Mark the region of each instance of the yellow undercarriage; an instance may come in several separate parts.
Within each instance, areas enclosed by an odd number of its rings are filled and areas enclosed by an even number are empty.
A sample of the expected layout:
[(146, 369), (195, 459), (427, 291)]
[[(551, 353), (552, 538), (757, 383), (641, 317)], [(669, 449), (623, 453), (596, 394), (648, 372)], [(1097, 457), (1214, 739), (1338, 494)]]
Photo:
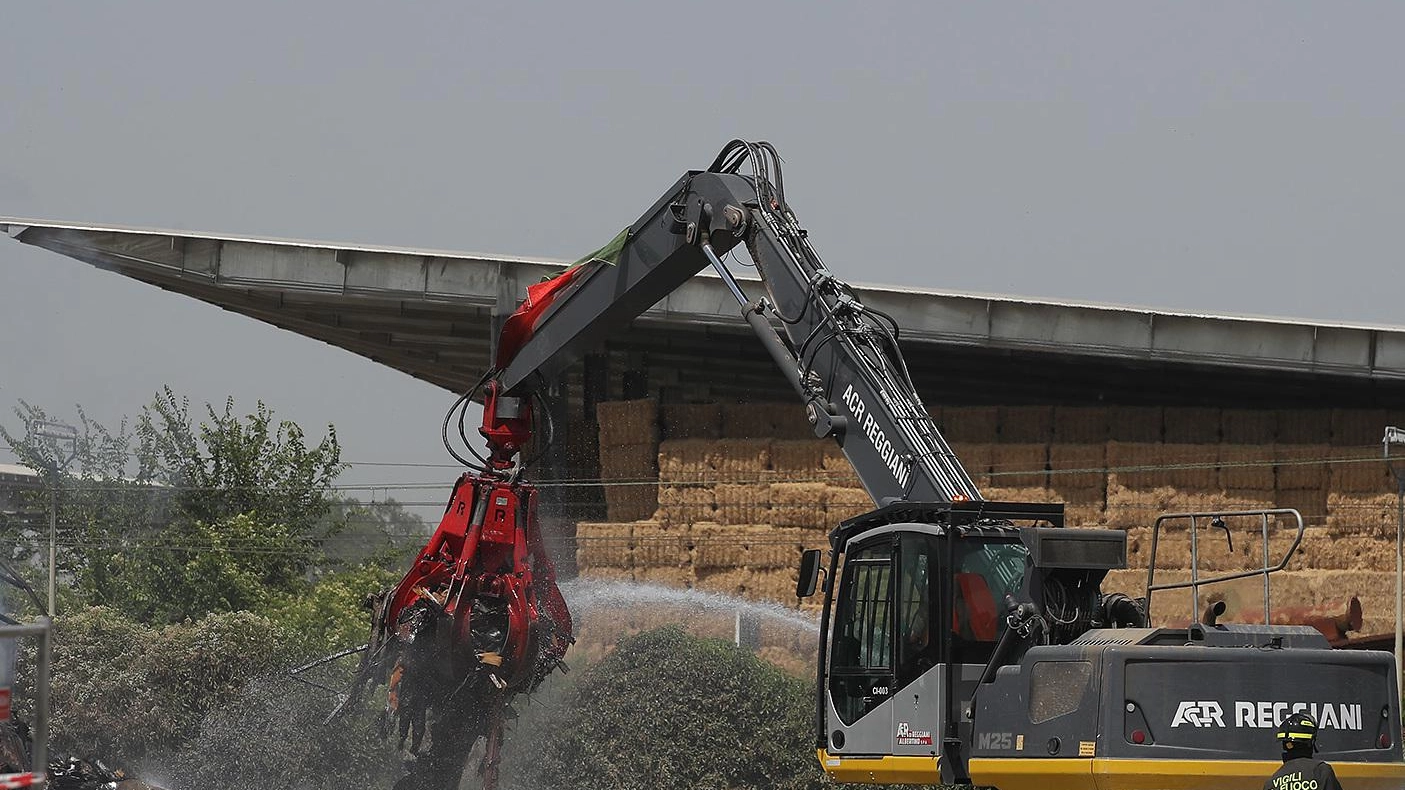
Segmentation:
[[(996, 787), (1002, 790), (1203, 790), (1259, 790), (1281, 764), (1277, 761), (1241, 760), (1166, 760), (1095, 758), (972, 758), (968, 769), (975, 785)], [(836, 781), (879, 784), (938, 784), (940, 779), (938, 756), (839, 757), (820, 748), (817, 754), (826, 773)], [(1343, 785), (1354, 790), (1398, 790), (1405, 786), (1405, 763), (1333, 762), (1333, 767)]]
[(829, 754), (826, 749), (820, 748), (817, 752), (822, 768), (831, 778), (839, 782), (881, 784), (940, 784), (939, 758), (934, 756), (841, 757)]

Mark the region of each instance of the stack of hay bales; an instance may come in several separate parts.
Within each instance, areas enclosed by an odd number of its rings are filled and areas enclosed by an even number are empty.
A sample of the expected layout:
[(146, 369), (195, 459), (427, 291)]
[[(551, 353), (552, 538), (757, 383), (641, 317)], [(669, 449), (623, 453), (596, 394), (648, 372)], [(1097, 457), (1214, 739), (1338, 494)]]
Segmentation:
[[(831, 524), (874, 507), (836, 446), (810, 436), (800, 407), (790, 404), (753, 404), (740, 407), (699, 404), (669, 404), (656, 409), (645, 403), (635, 401), (599, 405), (601, 454), (607, 499), (609, 522), (579, 524), (577, 560), (582, 574), (703, 589), (798, 606), (794, 591), (801, 550), (825, 547)], [(643, 452), (626, 439), (645, 435), (655, 440), (652, 463), (654, 510), (642, 513), (648, 502), (637, 502), (619, 492), (639, 482), (632, 475), (645, 469), (637, 463)], [(662, 426), (662, 442), (642, 424), (649, 421)], [(784, 431), (786, 422), (799, 427)]]
[(1102, 408), (1059, 406), (1053, 412), (1051, 445), (1049, 451), (1049, 486), (1053, 495), (1050, 499), (1065, 503), (1066, 524), (1073, 526), (1090, 526), (1103, 524), (1107, 482), (1106, 476), (1109, 423), (1107, 410)]
[(1154, 442), (1134, 442), (1110, 441), (1107, 446), (1107, 460), (1108, 466), (1105, 514), (1107, 523), (1113, 527), (1128, 528), (1150, 524), (1157, 514), (1170, 510), (1177, 491), (1170, 486), (1164, 467), (1167, 455), (1165, 445)]
[(576, 525), (576, 564), (582, 574), (602, 578), (628, 580), (633, 580), (633, 523), (622, 523), (581, 522)]
[(1331, 429), (1330, 412), (1325, 410), (1295, 409), (1277, 411), (1270, 456), (1278, 462), (1275, 467), (1275, 502), (1280, 507), (1290, 507), (1298, 510), (1309, 524), (1320, 525), (1325, 524), (1327, 491), (1329, 476), (1325, 460), (1328, 456)]
[(603, 483), (608, 519), (619, 522), (648, 518), (658, 509), (658, 487), (657, 450), (659, 441), (657, 405), (652, 399), (598, 403), (600, 477)]
[(721, 437), (722, 407), (718, 404), (664, 404), (659, 408), (660, 420), (665, 438), (677, 440), (690, 439), (716, 439)]
[[(1276, 506), (1297, 508), (1314, 529), (1290, 568), (1307, 599), (1274, 596), (1294, 605), (1315, 603), (1311, 574), (1393, 590), (1384, 574), (1393, 568), (1394, 483), (1377, 458), (1380, 428), (1391, 420), (1384, 412), (1361, 410), (1277, 411), (1209, 408), (977, 406), (944, 408), (934, 414), (962, 465), (989, 499), (1064, 503), (1069, 526), (1110, 526), (1128, 530), (1131, 570), (1115, 577), (1135, 591), (1144, 584), (1151, 524), (1165, 512), (1246, 510)], [(837, 445), (810, 437), (800, 407), (794, 404), (668, 404), (636, 401), (600, 406), (601, 477), (606, 481), (608, 522), (581, 524), (578, 559), (584, 573), (696, 587), (793, 604), (794, 564), (802, 548), (824, 548), (828, 531), (839, 522), (871, 510), (873, 504)], [(1263, 550), (1249, 525), (1238, 527), (1232, 554), (1217, 530), (1199, 533), (1204, 570), (1256, 567)], [(1182, 524), (1166, 531), (1157, 565), (1171, 574), (1189, 565), (1188, 533)], [(1285, 546), (1286, 529), (1269, 541), (1275, 560)], [(1335, 591), (1366, 596), (1368, 588), (1359, 586)]]
[(792, 403), (750, 403), (722, 404), (721, 409), (720, 435), (724, 437), (741, 438), (797, 439), (813, 438), (803, 405), (798, 402)]
[(1326, 523), (1330, 532), (1341, 535), (1354, 535), (1368, 541), (1389, 537), (1393, 541), (1397, 523), (1395, 480), (1381, 458), (1380, 443), (1384, 425), (1397, 423), (1385, 410), (1336, 410), (1332, 413), (1330, 445), (1327, 454), (1332, 460), (1328, 474), (1329, 490), (1325, 503)]

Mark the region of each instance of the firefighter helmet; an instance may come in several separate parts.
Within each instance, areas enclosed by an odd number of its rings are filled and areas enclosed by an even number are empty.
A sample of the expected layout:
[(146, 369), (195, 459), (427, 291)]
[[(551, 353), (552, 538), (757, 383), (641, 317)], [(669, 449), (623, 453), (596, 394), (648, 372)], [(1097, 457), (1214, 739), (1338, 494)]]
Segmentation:
[(1318, 726), (1314, 719), (1308, 714), (1301, 712), (1297, 712), (1287, 715), (1279, 725), (1276, 736), (1284, 745), (1284, 749), (1296, 749), (1299, 744), (1307, 746), (1311, 751), (1315, 751)]

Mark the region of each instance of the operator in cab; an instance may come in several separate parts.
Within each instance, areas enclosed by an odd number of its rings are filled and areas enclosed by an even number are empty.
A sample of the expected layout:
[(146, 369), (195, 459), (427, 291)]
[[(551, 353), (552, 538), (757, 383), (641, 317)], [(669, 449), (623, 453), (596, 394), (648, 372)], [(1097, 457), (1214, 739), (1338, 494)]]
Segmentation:
[(1290, 713), (1280, 724), (1276, 736), (1282, 745), (1282, 757), (1284, 764), (1263, 786), (1264, 790), (1343, 790), (1330, 764), (1313, 756), (1317, 750), (1317, 725), (1314, 719), (1304, 712)]

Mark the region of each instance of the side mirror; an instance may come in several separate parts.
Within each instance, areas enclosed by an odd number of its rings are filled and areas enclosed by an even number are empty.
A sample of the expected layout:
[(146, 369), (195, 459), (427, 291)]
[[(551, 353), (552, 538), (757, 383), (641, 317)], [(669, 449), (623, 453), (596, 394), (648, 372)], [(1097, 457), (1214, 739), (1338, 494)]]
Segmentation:
[(816, 590), (820, 569), (821, 553), (820, 549), (810, 549), (802, 552), (799, 574), (796, 587), (796, 597), (805, 598), (813, 596)]

